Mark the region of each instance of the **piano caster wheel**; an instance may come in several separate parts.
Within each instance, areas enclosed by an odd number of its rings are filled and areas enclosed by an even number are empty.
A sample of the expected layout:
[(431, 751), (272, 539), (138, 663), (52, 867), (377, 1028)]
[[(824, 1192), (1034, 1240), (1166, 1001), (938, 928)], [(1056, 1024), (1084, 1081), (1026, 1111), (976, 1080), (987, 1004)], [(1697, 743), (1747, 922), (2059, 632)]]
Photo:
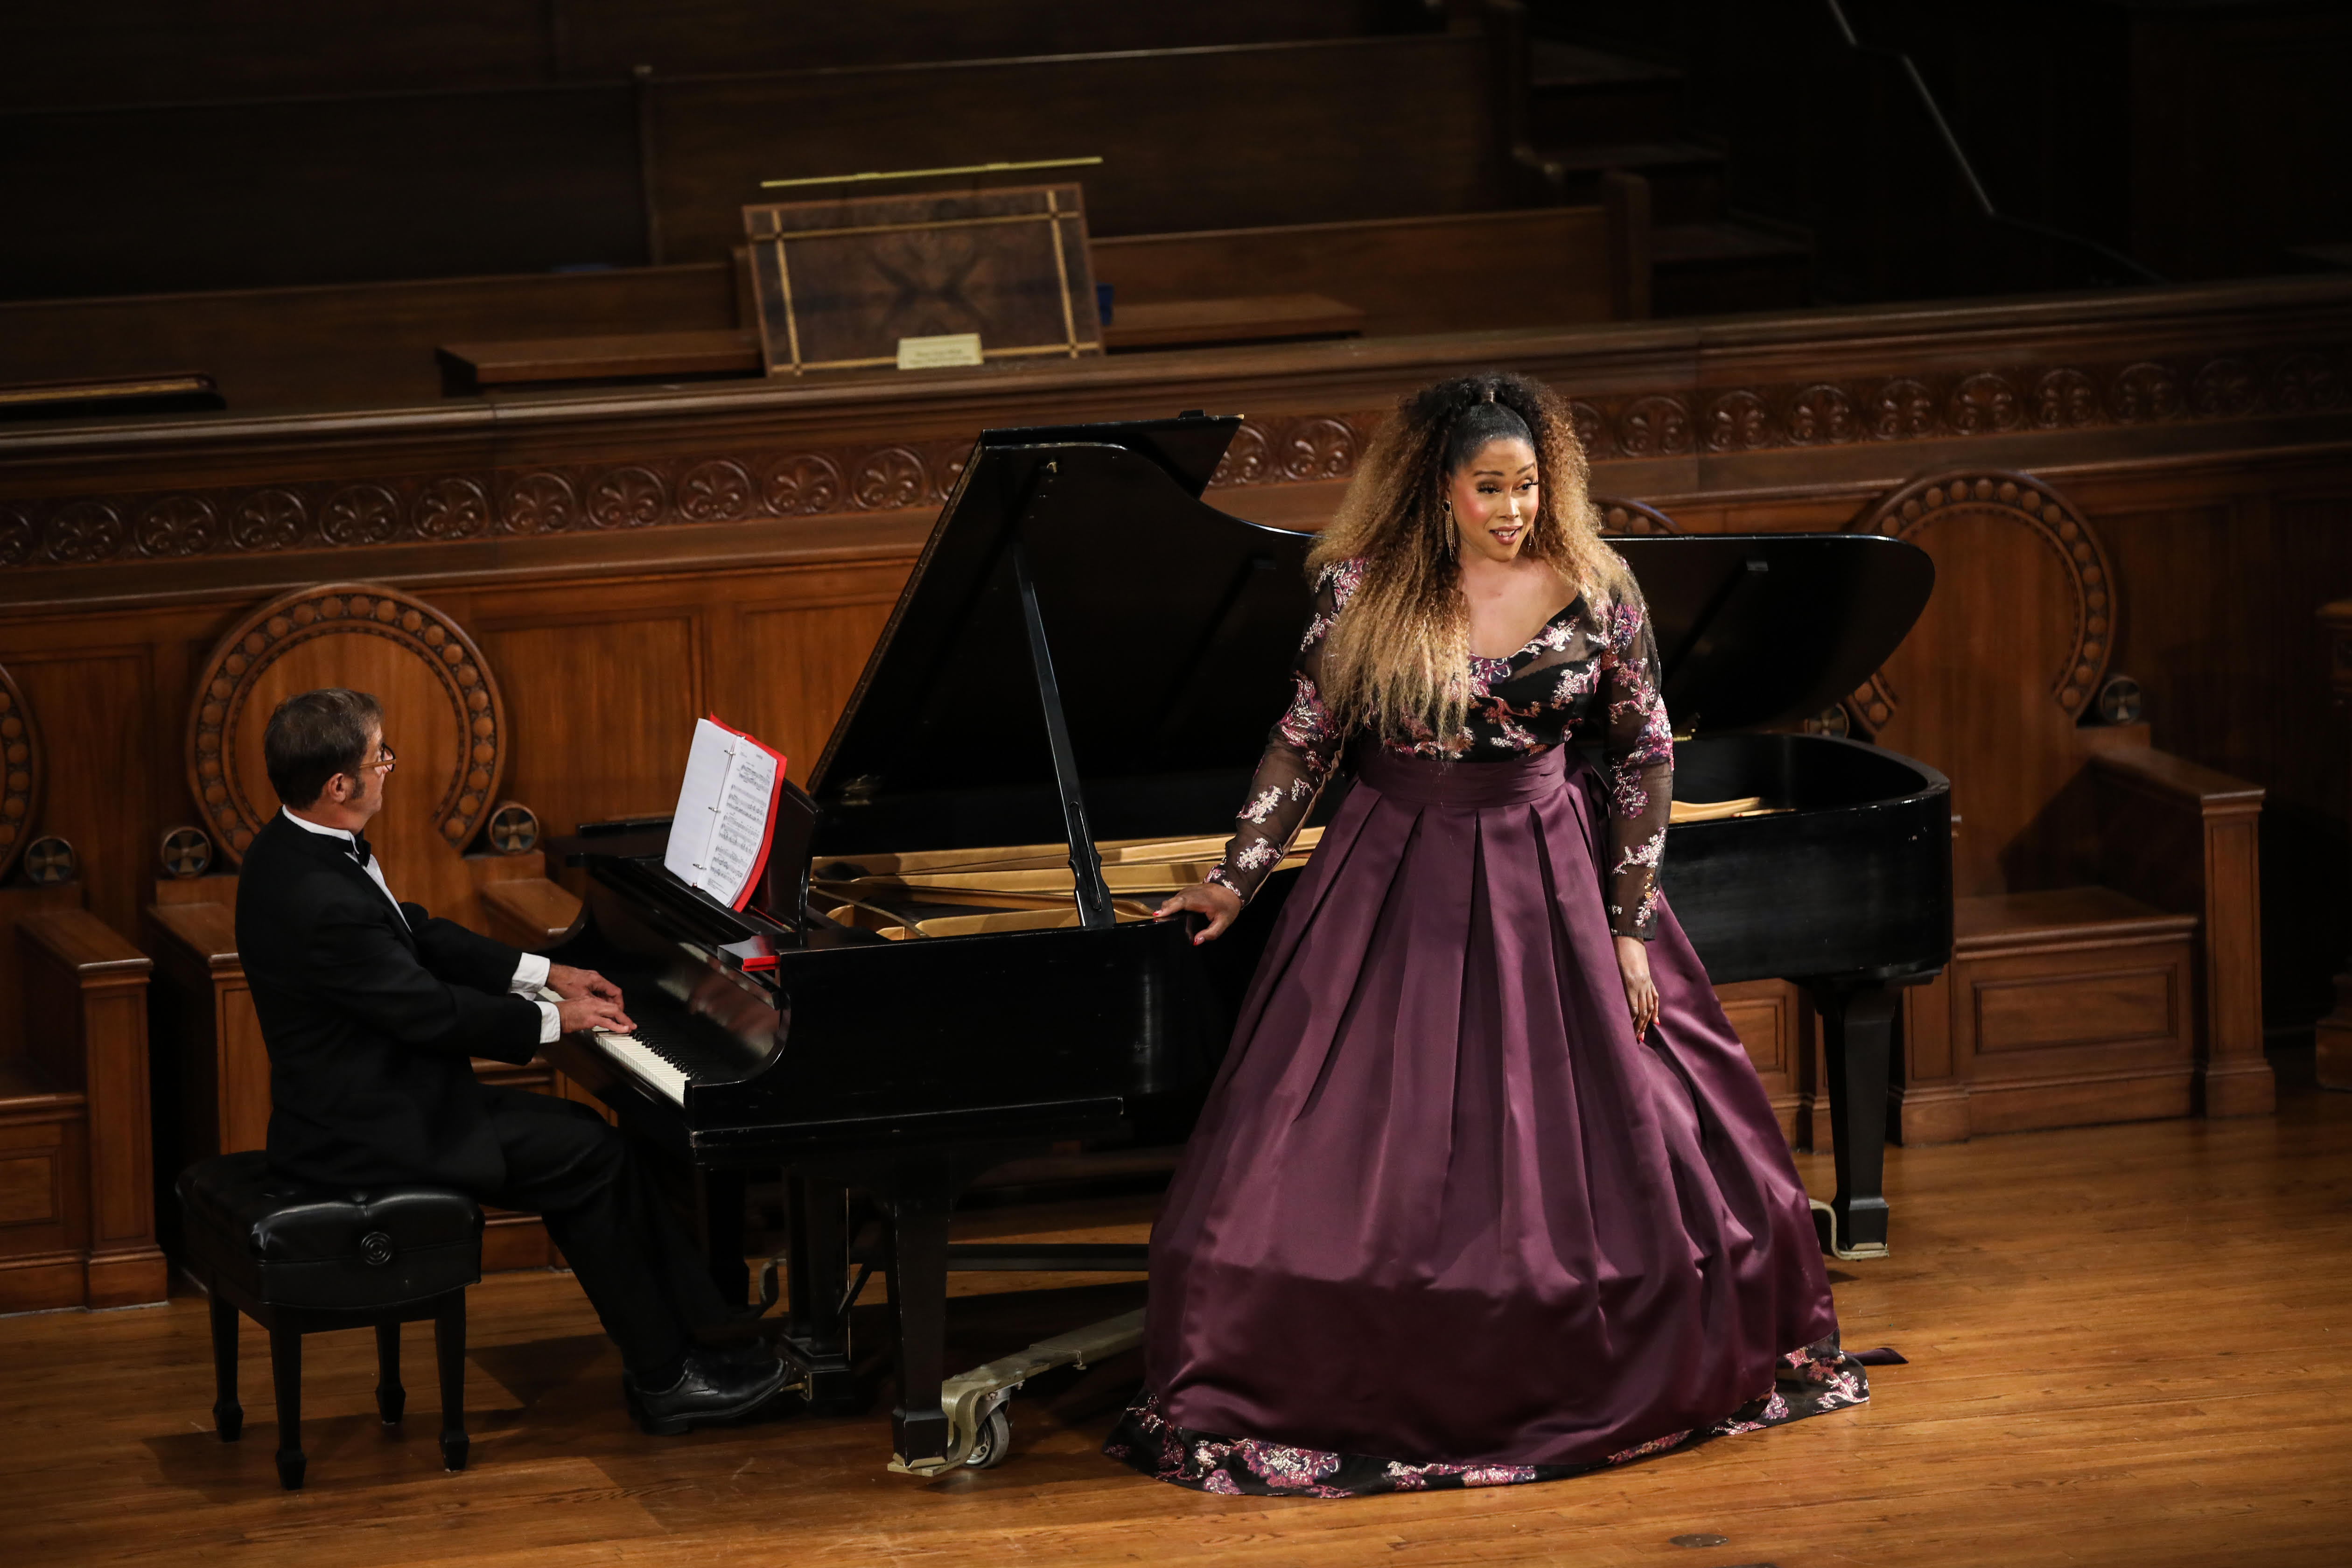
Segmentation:
[(979, 1427), (971, 1451), (963, 1461), (963, 1468), (977, 1469), (992, 1468), (1003, 1463), (1010, 1449), (1011, 1427), (1009, 1412), (1001, 1405), (986, 1416)]

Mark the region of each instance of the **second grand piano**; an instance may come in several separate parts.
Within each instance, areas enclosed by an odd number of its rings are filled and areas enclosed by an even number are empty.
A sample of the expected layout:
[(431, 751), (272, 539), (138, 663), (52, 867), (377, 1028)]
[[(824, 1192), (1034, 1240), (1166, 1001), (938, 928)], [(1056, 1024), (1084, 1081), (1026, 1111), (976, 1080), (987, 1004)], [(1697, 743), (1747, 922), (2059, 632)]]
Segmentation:
[[(1150, 920), (1158, 900), (1215, 863), (1272, 719), (1289, 700), (1289, 668), (1312, 603), (1302, 573), (1308, 538), (1234, 519), (1199, 500), (1239, 421), (1192, 416), (1136, 424), (989, 432), (975, 448), (830, 740), (782, 821), (758, 910), (733, 913), (663, 872), (659, 841), (581, 840), (590, 880), (584, 918), (557, 955), (614, 977), (641, 1028), (635, 1042), (568, 1036), (551, 1054), (638, 1133), (702, 1174), (714, 1267), (741, 1291), (740, 1181), (745, 1171), (787, 1169), (789, 1303), (782, 1344), (817, 1404), (849, 1400), (847, 1190), (866, 1194), (879, 1217), (898, 1370), (892, 1435), (899, 1467), (929, 1473), (969, 1450), (940, 1404), (949, 1219), (958, 1195), (989, 1168), (1067, 1139), (1181, 1139), (1223, 1049), (1235, 1006), (1291, 878), (1278, 872), (1223, 941), (1195, 949), (1187, 924)], [(1686, 749), (1680, 767), (1713, 801), (1755, 797), (1748, 814), (1671, 829), (1666, 889), (1717, 979), (1782, 974), (1811, 985), (1828, 1025), (1838, 1112), (1884, 1102), (1889, 986), (1936, 972), (1949, 953), (1948, 825), (1941, 777), (1893, 753), (1820, 736), (1730, 735)], [(1740, 726), (1785, 723), (1855, 685), (1894, 648), (1926, 599), (1925, 556), (1893, 540), (1839, 538), (1626, 541), (1663, 635), (1668, 701)], [(1884, 1237), (1874, 1127), (1866, 1115), (1838, 1126), (1840, 1222)], [(1793, 604), (1828, 629), (1790, 657), (1785, 620)], [(1750, 641), (1780, 625), (1772, 660)]]

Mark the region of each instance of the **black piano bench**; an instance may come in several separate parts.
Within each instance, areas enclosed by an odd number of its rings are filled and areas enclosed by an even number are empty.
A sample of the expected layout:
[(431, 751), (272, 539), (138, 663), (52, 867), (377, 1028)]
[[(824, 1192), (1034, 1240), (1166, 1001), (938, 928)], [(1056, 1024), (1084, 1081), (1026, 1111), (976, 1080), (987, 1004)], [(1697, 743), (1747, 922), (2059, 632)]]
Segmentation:
[(406, 1398), (399, 1379), (399, 1331), (404, 1322), (428, 1320), (435, 1323), (442, 1405), (441, 1450), (446, 1470), (463, 1470), (469, 1448), (463, 1418), (466, 1288), (479, 1280), (483, 1215), (472, 1197), (447, 1188), (419, 1186), (351, 1191), (271, 1175), (264, 1152), (253, 1152), (211, 1157), (184, 1171), (176, 1183), (190, 1263), (209, 1291), (217, 1394), (213, 1415), (222, 1442), (238, 1439), (244, 1415), (236, 1395), (237, 1311), (249, 1315), (269, 1333), (279, 1438), (275, 1462), (286, 1490), (302, 1487), (306, 1462), (299, 1440), (302, 1335), (365, 1326), (375, 1329), (379, 1364), (378, 1409), (386, 1426), (400, 1421)]

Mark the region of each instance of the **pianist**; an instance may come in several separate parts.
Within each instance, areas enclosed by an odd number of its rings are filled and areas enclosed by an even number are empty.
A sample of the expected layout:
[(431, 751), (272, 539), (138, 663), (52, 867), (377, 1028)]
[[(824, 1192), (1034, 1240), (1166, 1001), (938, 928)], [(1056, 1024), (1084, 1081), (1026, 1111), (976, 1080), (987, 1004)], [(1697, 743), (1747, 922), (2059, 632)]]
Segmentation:
[[(594, 972), (552, 964), (396, 900), (363, 835), (383, 804), (395, 765), (374, 698), (332, 688), (288, 699), (271, 715), (265, 736), (266, 772), (284, 807), (256, 837), (242, 866), (236, 905), (237, 943), (271, 1063), (270, 1166), (290, 1176), (347, 1187), (406, 1182), (456, 1186), (497, 1207), (541, 1213), (625, 1363), (625, 1385), (645, 1427), (666, 1434), (751, 1412), (781, 1387), (785, 1371), (765, 1347), (720, 1352), (698, 1339), (730, 1316), (676, 1220), (656, 1197), (625, 1137), (582, 1105), (477, 1081), (470, 1058), (524, 1063), (562, 1030), (630, 1028), (617, 988)], [(542, 985), (562, 1000), (536, 1000)]]
[[(1294, 700), (1276, 724), (1223, 864), (1162, 910), (1199, 911), (1218, 935), (1278, 862), (1349, 746), (1357, 775), (1273, 929), (1226, 1058), (1152, 1234), (1145, 1390), (1107, 1449), (1160, 1478), (1210, 1491), (1326, 1495), (1533, 1481), (1855, 1404), (1867, 1395), (1863, 1372), (1844, 1354), (1805, 1195), (1762, 1088), (1656, 881), (1671, 802), (1673, 752), (1644, 604), (1622, 561), (1599, 538), (1567, 405), (1546, 388), (1510, 375), (1446, 382), (1405, 401), (1374, 442), (1312, 555), (1318, 601), (1296, 662)], [(1606, 752), (1605, 775), (1582, 763), (1579, 735)]]

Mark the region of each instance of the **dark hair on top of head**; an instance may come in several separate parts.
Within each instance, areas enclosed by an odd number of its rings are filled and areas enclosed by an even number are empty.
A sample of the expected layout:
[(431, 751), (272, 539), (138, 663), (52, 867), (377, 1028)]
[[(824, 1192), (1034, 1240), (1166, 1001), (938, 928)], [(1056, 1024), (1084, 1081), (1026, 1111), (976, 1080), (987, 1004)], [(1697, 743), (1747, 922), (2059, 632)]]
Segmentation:
[(1449, 426), (1444, 458), (1444, 470), (1449, 474), (1458, 472), (1489, 444), (1496, 440), (1517, 439), (1534, 446), (1534, 437), (1528, 421), (1508, 405), (1494, 399), (1490, 386), (1486, 396), (1454, 414)]
[(279, 702), (268, 720), (263, 742), (265, 769), (272, 787), (285, 805), (299, 810), (316, 804), (330, 780), (337, 773), (354, 774), (364, 759), (372, 731), (382, 724), (382, 709), (373, 695), (331, 687), (304, 692)]
[(1463, 597), (1448, 488), (1464, 465), (1497, 437), (1526, 440), (1536, 454), (1539, 491), (1519, 554), (1551, 567), (1567, 595), (1580, 594), (1600, 618), (1638, 595), (1622, 560), (1602, 540), (1587, 492), (1589, 467), (1566, 401), (1544, 384), (1509, 372), (1489, 372), (1446, 380), (1404, 397), (1367, 445), (1345, 496), (1308, 556), (1310, 574), (1355, 558), (1363, 561), (1362, 575), (1324, 651), (1319, 695), (1342, 726), (1367, 725), (1392, 738), (1424, 729), (1444, 737), (1459, 732), (1470, 689), (1467, 601)]

